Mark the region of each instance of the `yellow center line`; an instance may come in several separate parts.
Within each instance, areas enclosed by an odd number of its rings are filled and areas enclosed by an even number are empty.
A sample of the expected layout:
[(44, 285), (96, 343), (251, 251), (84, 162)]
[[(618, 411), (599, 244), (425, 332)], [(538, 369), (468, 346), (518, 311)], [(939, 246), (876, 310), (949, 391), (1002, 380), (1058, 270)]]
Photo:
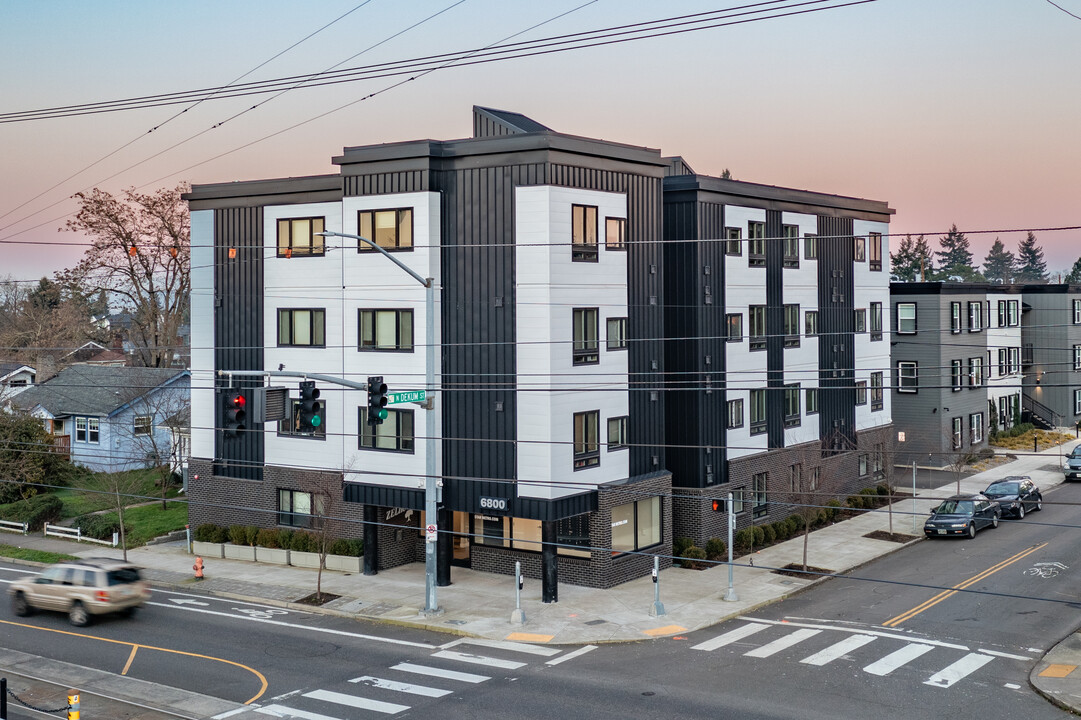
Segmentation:
[(1044, 543), (1028, 548), (960, 583), (913, 608), (884, 622), (883, 627), (894, 627), (950, 597), (1012, 564), (1045, 547), (1050, 543)]
[(122, 670), (121, 675), (126, 675), (132, 663), (133, 662), (139, 646), (137, 645), (133, 645), (127, 662)]
[(243, 704), (250, 704), (261, 697), (266, 691), (268, 687), (268, 682), (263, 674), (256, 670), (240, 663), (222, 658), (184, 651), (145, 645), (69, 631), (41, 627), (19, 622), (0, 620), (0, 624), (4, 624), (94, 640), (120, 645), (133, 646), (133, 651), (137, 647), (185, 656), (225, 663), (246, 670), (254, 675), (260, 680), (261, 686), (260, 691), (254, 696)]

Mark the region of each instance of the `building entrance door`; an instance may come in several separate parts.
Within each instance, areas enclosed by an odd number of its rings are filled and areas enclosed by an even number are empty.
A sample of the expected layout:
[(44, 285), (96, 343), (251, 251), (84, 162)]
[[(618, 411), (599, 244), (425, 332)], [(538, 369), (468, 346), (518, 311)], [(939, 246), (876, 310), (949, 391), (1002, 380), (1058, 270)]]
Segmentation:
[(470, 535), (471, 529), (470, 520), (471, 514), (464, 512), (454, 511), (452, 523), (452, 550), (451, 561), (452, 565), (470, 568), (470, 551), (471, 539)]

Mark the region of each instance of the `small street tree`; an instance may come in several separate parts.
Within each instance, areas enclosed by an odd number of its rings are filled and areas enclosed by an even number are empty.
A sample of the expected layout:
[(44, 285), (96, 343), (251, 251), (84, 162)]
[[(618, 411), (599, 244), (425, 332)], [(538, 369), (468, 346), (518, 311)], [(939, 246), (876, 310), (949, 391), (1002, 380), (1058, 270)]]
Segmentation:
[(326, 564), (326, 557), (335, 538), (336, 531), (340, 533), (339, 523), (334, 521), (338, 514), (344, 496), (344, 474), (323, 473), (312, 489), (312, 512), (319, 559), (317, 574), (317, 587), (314, 601), (318, 604), (322, 604), (324, 599), (321, 587), (322, 574)]
[(98, 473), (93, 480), (88, 482), (87, 489), (91, 494), (97, 497), (104, 495), (110, 499), (111, 509), (117, 513), (119, 538), (124, 560), (128, 560), (128, 550), (124, 514), (126, 507), (142, 502), (141, 494), (143, 483), (143, 474), (134, 470), (127, 472), (112, 472)]
[(1000, 239), (996, 238), (983, 264), (983, 274), (987, 281), (1005, 284), (1011, 283), (1014, 277), (1016, 259), (1012, 253), (1006, 250)]
[(1016, 278), (1018, 282), (1027, 283), (1043, 283), (1048, 281), (1047, 266), (1044, 257), (1044, 252), (1041, 247), (1037, 245), (1035, 236), (1030, 230), (1024, 239), (1018, 245)]
[(114, 308), (129, 313), (132, 322), (129, 337), (135, 348), (135, 359), (138, 364), (151, 367), (169, 367), (178, 348), (181, 325), (188, 321), (190, 285), (190, 231), (188, 210), (180, 195), (187, 189), (184, 184), (145, 195), (129, 188), (118, 197), (99, 189), (75, 194), (81, 205), (76, 217), (66, 223), (66, 230), (84, 233), (91, 238), (91, 246), (78, 264), (58, 275), (67, 284), (82, 287), (89, 294), (106, 293)]

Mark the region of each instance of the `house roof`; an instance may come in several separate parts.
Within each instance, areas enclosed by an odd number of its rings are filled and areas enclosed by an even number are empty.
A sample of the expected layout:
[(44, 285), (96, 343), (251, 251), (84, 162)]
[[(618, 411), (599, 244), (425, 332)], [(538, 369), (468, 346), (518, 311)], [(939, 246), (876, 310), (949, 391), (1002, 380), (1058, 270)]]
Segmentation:
[(28, 371), (32, 373), (36, 373), (36, 371), (33, 367), (20, 363), (0, 362), (0, 380), (24, 370)]
[(39, 405), (55, 417), (80, 414), (106, 416), (149, 391), (166, 384), (178, 377), (187, 375), (189, 371), (172, 368), (153, 368), (117, 366), (72, 365), (49, 380), (18, 394), (16, 404), (28, 409)]

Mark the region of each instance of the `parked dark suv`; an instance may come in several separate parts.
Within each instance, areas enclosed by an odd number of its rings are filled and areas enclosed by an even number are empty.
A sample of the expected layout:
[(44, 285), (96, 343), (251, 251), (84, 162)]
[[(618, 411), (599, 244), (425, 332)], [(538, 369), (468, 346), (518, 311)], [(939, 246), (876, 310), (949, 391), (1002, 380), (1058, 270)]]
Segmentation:
[(1065, 459), (1064, 476), (1065, 480), (1081, 479), (1081, 444), (1072, 449)]
[(89, 623), (91, 616), (116, 612), (130, 617), (137, 608), (142, 606), (149, 595), (149, 587), (141, 578), (138, 568), (125, 562), (109, 558), (88, 558), (57, 564), (46, 568), (37, 576), (24, 577), (13, 581), (8, 591), (12, 598), (13, 612), (19, 616), (25, 616), (37, 609), (66, 612), (72, 625), (83, 626)]

